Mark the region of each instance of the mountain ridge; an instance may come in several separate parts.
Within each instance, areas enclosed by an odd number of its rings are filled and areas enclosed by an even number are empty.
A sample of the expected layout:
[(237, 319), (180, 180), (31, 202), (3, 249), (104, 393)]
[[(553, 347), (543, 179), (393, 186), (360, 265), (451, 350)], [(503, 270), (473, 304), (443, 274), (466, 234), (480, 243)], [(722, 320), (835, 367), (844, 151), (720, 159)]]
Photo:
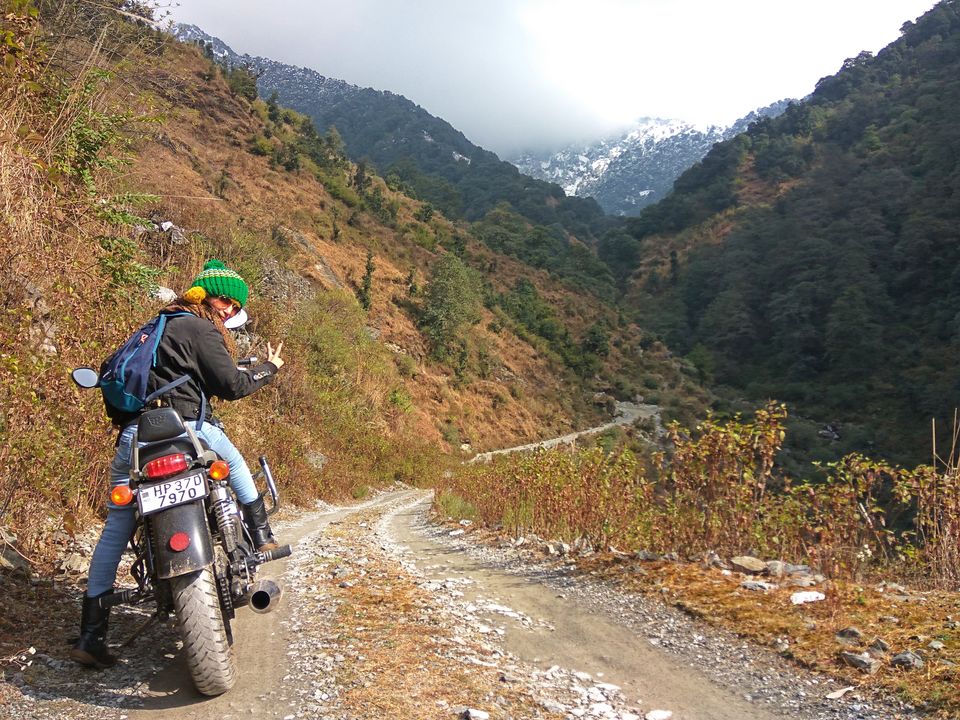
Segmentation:
[[(939, 447), (952, 446), (949, 433), (960, 388), (952, 360), (960, 346), (958, 249), (960, 128), (955, 121), (960, 101), (960, 1), (944, 0), (915, 22), (904, 23), (900, 37), (875, 55), (866, 51), (845, 61), (839, 73), (821, 79), (809, 99), (790, 106), (782, 115), (752, 123), (747, 132), (714, 146), (702, 161), (679, 177), (670, 196), (626, 222), (639, 250), (631, 266), (619, 272), (631, 276), (624, 302), (640, 325), (660, 335), (671, 348), (694, 362), (704, 376), (733, 389), (731, 395), (753, 401), (776, 396), (807, 417), (818, 417), (838, 455), (854, 451), (887, 457), (908, 465), (929, 458), (930, 420), (935, 418)], [(807, 428), (797, 444), (815, 448), (817, 431)]]
[(717, 125), (699, 126), (682, 120), (642, 117), (633, 126), (589, 143), (572, 143), (552, 153), (524, 152), (509, 159), (520, 171), (533, 177), (560, 185), (568, 195), (594, 198), (608, 214), (628, 216), (638, 214), (643, 208), (660, 200), (671, 190), (673, 183), (684, 171), (703, 158), (713, 145), (745, 131), (750, 124), (764, 117), (777, 117), (793, 100), (785, 99), (752, 111), (728, 127)]

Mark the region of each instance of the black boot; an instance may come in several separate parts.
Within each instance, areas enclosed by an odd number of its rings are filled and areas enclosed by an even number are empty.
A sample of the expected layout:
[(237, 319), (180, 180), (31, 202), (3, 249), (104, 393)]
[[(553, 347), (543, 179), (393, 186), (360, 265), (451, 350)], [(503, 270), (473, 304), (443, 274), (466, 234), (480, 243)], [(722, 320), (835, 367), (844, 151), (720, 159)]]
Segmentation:
[(260, 496), (250, 504), (241, 504), (244, 519), (252, 537), (254, 545), (258, 551), (265, 551), (277, 549), (279, 545), (274, 537), (269, 525), (266, 510), (262, 496)]
[(116, 658), (107, 651), (106, 640), (110, 608), (101, 608), (98, 601), (101, 596), (89, 597), (86, 593), (83, 598), (80, 633), (80, 637), (69, 653), (71, 658), (80, 664), (98, 669), (109, 667), (116, 663)]

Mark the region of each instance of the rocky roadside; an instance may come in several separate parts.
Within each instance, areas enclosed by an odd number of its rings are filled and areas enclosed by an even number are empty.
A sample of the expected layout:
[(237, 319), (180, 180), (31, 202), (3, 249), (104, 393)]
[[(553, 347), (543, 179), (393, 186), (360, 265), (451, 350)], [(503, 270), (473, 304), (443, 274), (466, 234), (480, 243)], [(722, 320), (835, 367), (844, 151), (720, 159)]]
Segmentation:
[[(172, 646), (164, 642), (165, 634), (156, 626), (146, 629), (137, 642), (158, 648), (161, 654), (127, 652), (117, 666), (102, 673), (86, 673), (67, 658), (68, 640), (76, 635), (83, 589), (81, 583), (98, 536), (95, 529), (72, 538), (60, 537), (60, 560), (53, 575), (39, 576), (29, 573), (29, 563), (19, 563), (8, 554), (9, 567), (0, 576), (0, 615), (4, 653), (0, 660), (0, 717), (51, 719), (78, 717), (101, 718), (124, 717), (119, 709), (136, 705), (137, 679), (149, 674)], [(122, 641), (133, 635), (148, 620), (148, 613), (142, 608), (126, 608), (113, 614), (111, 626), (113, 638)]]
[[(610, 583), (575, 571), (575, 559), (547, 549), (548, 543), (534, 538), (521, 543), (506, 541), (495, 543), (481, 541), (467, 529), (436, 524), (431, 517), (428, 502), (419, 505), (416, 532), (437, 543), (489, 566), (540, 582), (596, 613), (614, 618), (632, 633), (693, 667), (704, 669), (718, 686), (730, 688), (753, 705), (768, 709), (774, 716), (820, 720), (891, 720), (923, 717), (916, 709), (892, 699), (842, 684), (828, 677), (804, 671), (773, 652), (745, 641), (731, 633), (706, 625), (678, 609), (650, 597), (622, 591)], [(798, 592), (806, 582), (797, 582)]]
[[(546, 554), (538, 542), (481, 545), (474, 534), (431, 522), (427, 494), (403, 489), (355, 508), (299, 513), (277, 527), (285, 534), (336, 511), (338, 520), (300, 537), (284, 575), (284, 634), (290, 643), (261, 661), (284, 669), (281, 683), (257, 699), (256, 716), (282, 719), (355, 720), (371, 718), (467, 718), (664, 720), (671, 710), (645, 704), (599, 676), (560, 666), (539, 667), (505, 651), (502, 625), (489, 619), (493, 615), (550, 632), (544, 621), (492, 601), (472, 602), (465, 597), (472, 581), (465, 573), (438, 577), (392, 535), (391, 524), (402, 510), (416, 509), (413, 531), (450, 550), (535, 583), (621, 625), (631, 635), (708, 674), (716, 685), (730, 689), (766, 715), (807, 720), (888, 720), (920, 717), (909, 708), (853, 690), (835, 697), (842, 687), (831, 679), (797, 670), (777, 655), (701, 623), (655, 599), (621, 591), (609, 583), (574, 572), (570, 559)], [(5, 608), (15, 602), (42, 609), (31, 627), (18, 626), (18, 652), (1, 659), (0, 718), (131, 719), (142, 715), (152, 697), (151, 680), (177, 662), (177, 636), (167, 627), (151, 626), (122, 650), (119, 665), (103, 672), (84, 671), (66, 659), (65, 636), (75, 626), (82, 589), (78, 579), (97, 535), (90, 532), (64, 554), (66, 570), (57, 580), (18, 581), (0, 573), (0, 590)], [(125, 608), (116, 613), (110, 636), (118, 643), (134, 635), (147, 618), (147, 609)], [(192, 717), (243, 718), (255, 710), (235, 702), (205, 714), (203, 701), (184, 707)]]

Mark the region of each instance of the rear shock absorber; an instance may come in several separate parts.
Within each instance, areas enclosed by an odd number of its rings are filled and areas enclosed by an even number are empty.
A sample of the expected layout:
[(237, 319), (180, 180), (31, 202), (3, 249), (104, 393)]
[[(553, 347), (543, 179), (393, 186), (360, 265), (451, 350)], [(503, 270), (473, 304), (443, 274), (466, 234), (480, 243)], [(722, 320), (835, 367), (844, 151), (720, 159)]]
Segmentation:
[(230, 556), (236, 549), (239, 537), (238, 516), (238, 507), (225, 483), (214, 487), (211, 491), (211, 506), (224, 544), (224, 548)]

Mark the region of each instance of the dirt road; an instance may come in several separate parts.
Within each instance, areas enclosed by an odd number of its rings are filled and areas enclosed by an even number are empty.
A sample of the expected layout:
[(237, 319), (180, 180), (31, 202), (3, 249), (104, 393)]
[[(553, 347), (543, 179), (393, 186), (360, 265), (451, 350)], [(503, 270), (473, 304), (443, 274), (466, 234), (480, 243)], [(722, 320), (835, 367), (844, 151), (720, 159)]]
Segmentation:
[[(41, 626), (23, 642), (38, 648), (30, 667), (7, 666), (0, 688), (0, 718), (144, 720), (148, 719), (233, 720), (257, 718), (340, 720), (489, 718), (593, 718), (636, 720), (655, 710), (671, 711), (675, 720), (798, 718), (817, 720), (889, 719), (899, 716), (889, 709), (873, 709), (853, 692), (840, 702), (824, 699), (837, 686), (818, 676), (796, 672), (776, 656), (705, 628), (658, 603), (624, 596), (614, 589), (545, 565), (522, 561), (510, 552), (473, 545), (459, 532), (428, 522), (429, 493), (401, 488), (358, 506), (302, 514), (276, 526), (283, 539), (294, 546), (294, 555), (263, 573), (281, 579), (286, 591), (277, 611), (260, 617), (241, 609), (234, 628), (240, 676), (236, 689), (218, 698), (202, 698), (192, 688), (172, 628), (156, 625), (119, 650), (122, 663), (101, 673), (83, 670), (66, 660), (66, 645)], [(146, 616), (143, 610), (125, 609), (116, 614), (110, 638), (118, 642), (131, 636)]]
[[(284, 717), (295, 712), (296, 699), (288, 692), (288, 654), (290, 643), (291, 603), (282, 601), (275, 612), (259, 615), (245, 610), (238, 612), (234, 627), (235, 642), (234, 647), (239, 673), (236, 685), (229, 693), (210, 699), (197, 693), (191, 684), (189, 671), (179, 654), (155, 674), (144, 680), (141, 686), (142, 709), (130, 712), (130, 720), (174, 718), (178, 720), (217, 720), (243, 716), (263, 718)], [(327, 512), (283, 525), (282, 539), (297, 550), (308, 544), (329, 525), (371, 505), (388, 505), (398, 497), (398, 493), (381, 495), (375, 502), (348, 509)], [(290, 560), (282, 560), (265, 567), (261, 577), (285, 578)], [(296, 594), (300, 589), (288, 587), (286, 594)]]
[(469, 460), (469, 463), (487, 463), (495, 456), (517, 452), (523, 452), (539, 449), (548, 449), (568, 445), (572, 445), (580, 438), (584, 436), (598, 434), (615, 427), (632, 425), (636, 421), (640, 419), (652, 419), (654, 426), (654, 432), (659, 436), (664, 432), (661, 422), (659, 405), (639, 404), (620, 401), (616, 403), (616, 414), (614, 420), (599, 426), (571, 433), (558, 437), (514, 447), (479, 453)]
[(484, 615), (491, 624), (501, 624), (505, 627), (504, 645), (506, 650), (524, 660), (546, 668), (556, 665), (582, 671), (621, 687), (627, 697), (642, 700), (642, 707), (673, 710), (675, 717), (687, 720), (771, 720), (779, 716), (750, 704), (730, 690), (713, 684), (702, 669), (691, 668), (626, 629), (623, 624), (530, 577), (506, 572), (448, 547), (415, 528), (422, 525), (423, 505), (414, 504), (392, 514), (389, 531), (398, 544), (405, 546), (428, 577), (440, 579), (452, 576), (467, 577), (471, 582), (464, 587), (465, 599), (488, 609)]

